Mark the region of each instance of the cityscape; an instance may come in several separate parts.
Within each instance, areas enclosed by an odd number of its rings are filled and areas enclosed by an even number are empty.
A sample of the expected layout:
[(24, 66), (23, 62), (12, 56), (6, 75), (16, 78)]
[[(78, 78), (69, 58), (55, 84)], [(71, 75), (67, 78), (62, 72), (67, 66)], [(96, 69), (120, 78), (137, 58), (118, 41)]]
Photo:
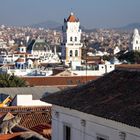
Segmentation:
[[(139, 117), (140, 111), (139, 107), (140, 101), (140, 36), (140, 23), (138, 15), (139, 10), (133, 7), (138, 7), (140, 2), (137, 0), (135, 4), (128, 0), (127, 7), (123, 8), (126, 4), (125, 2), (116, 1), (101, 2), (96, 0), (87, 2), (83, 2), (79, 5), (80, 0), (73, 2), (63, 0), (55, 3), (42, 1), (35, 1), (31, 0), (28, 4), (27, 0), (23, 1), (13, 0), (13, 2), (1, 1), (0, 12), (0, 103), (0, 140), (140, 140), (140, 122)], [(8, 10), (4, 8), (10, 6)], [(32, 10), (31, 5), (34, 7)], [(46, 20), (46, 14), (48, 17)]]

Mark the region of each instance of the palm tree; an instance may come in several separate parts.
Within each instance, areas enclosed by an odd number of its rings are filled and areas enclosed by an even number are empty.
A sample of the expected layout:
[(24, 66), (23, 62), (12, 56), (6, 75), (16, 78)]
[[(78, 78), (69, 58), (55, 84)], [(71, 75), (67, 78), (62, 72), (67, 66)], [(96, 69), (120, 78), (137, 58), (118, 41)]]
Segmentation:
[(0, 87), (24, 87), (28, 85), (26, 83), (25, 80), (22, 79), (13, 75), (5, 74), (0, 74)]

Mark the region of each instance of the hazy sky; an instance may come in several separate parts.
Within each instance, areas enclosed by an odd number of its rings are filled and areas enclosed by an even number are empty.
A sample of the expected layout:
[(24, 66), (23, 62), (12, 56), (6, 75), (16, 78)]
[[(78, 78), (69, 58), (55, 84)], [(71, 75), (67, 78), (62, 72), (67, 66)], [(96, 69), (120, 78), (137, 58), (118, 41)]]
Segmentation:
[(82, 25), (83, 25), (88, 28), (107, 27), (114, 27), (123, 26), (133, 22), (135, 23), (140, 22), (140, 0), (0, 0), (0, 24), (15, 25), (27, 25), (44, 21), (51, 20), (58, 22), (62, 24), (63, 23), (63, 19), (68, 16), (71, 11), (73, 11), (80, 20)]

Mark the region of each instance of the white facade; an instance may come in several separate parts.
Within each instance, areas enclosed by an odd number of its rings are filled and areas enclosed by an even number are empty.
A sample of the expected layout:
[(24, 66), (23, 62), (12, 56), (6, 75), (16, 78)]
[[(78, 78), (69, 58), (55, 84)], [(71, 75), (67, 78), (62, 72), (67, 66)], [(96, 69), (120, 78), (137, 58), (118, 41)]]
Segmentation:
[(130, 45), (130, 48), (128, 49), (135, 51), (140, 51), (140, 37), (138, 29), (134, 29), (134, 32), (132, 37), (132, 41)]
[(101, 76), (114, 70), (115, 70), (115, 65), (113, 64), (101, 64), (97, 65), (98, 68), (94, 70), (87, 70), (89, 69), (85, 70), (87, 69), (83, 70), (78, 70), (80, 69), (76, 70), (77, 69), (72, 70), (73, 73), (79, 76), (86, 76), (84, 75), (91, 76)]
[(114, 52), (114, 55), (120, 52), (120, 50), (118, 46), (117, 45), (114, 49), (113, 54)]
[[(53, 106), (52, 113), (52, 140), (67, 140), (65, 137), (70, 135), (70, 139), (67, 139), (70, 140), (140, 140), (140, 129), (135, 127), (130, 126), (125, 124), (110, 120), (95, 116), (80, 112), (75, 110), (57, 106)], [(66, 131), (67, 128), (67, 133)]]
[(12, 106), (51, 106), (51, 104), (46, 103), (40, 100), (34, 100), (32, 99), (32, 95), (16, 95), (16, 96), (12, 102)]
[(80, 27), (80, 23), (78, 19), (76, 19), (76, 18), (73, 14), (72, 12), (66, 21), (66, 19), (64, 20), (63, 33), (62, 51), (62, 58), (65, 62), (66, 65), (72, 64), (70, 63), (74, 61), (76, 62), (80, 62), (81, 64), (81, 49), (82, 45), (81, 40), (81, 32), (82, 34)]

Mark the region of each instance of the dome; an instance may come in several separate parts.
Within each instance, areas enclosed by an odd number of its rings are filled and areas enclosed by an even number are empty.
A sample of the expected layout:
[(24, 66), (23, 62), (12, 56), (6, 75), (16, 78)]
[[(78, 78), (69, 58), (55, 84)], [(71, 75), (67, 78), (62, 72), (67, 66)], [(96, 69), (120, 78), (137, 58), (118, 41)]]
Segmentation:
[(32, 40), (30, 44), (28, 45), (27, 50), (28, 51), (34, 50), (35, 51), (46, 51), (44, 52), (49, 51), (50, 51), (50, 46), (49, 45), (45, 40), (41, 39), (36, 39), (38, 40)]

